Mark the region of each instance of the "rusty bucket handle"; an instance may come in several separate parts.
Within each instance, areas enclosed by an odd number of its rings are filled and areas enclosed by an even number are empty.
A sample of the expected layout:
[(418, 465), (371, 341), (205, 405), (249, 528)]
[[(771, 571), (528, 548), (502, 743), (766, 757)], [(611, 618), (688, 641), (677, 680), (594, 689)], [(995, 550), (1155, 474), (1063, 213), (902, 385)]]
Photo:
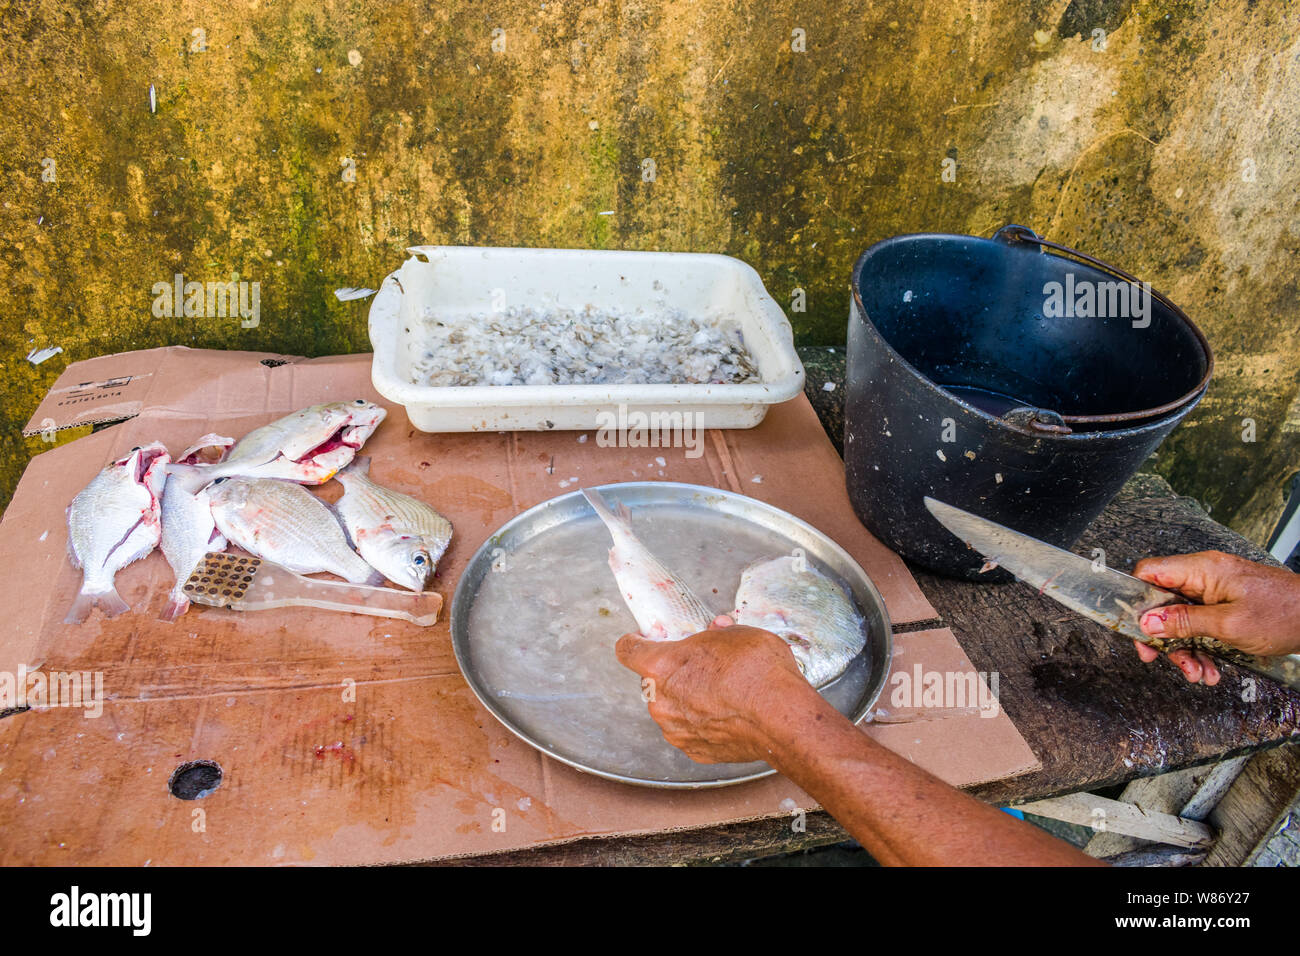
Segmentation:
[[(1206, 358), (1206, 370), (1200, 381), (1187, 393), (1174, 401), (1152, 408), (1133, 412), (1104, 415), (1060, 415), (1067, 424), (1117, 423), (1150, 419), (1173, 411), (1186, 405), (1207, 387), (1214, 369), (1214, 357), (1207, 339), (1197, 325), (1170, 299), (1155, 289), (1148, 288), (1149, 294), (1185, 323), (1191, 330), (1198, 341)], [(1121, 269), (1067, 246), (1041, 237), (1027, 227), (1015, 224), (1009, 224), (997, 230), (992, 239), (1006, 243), (1019, 242), (1031, 243), (1074, 258), (1136, 286), (1144, 285), (1137, 278)]]

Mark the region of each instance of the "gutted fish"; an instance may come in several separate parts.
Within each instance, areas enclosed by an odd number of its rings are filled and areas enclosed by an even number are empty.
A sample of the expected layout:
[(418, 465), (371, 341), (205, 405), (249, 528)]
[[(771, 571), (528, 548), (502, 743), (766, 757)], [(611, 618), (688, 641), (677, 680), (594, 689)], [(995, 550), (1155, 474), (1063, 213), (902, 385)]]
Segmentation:
[(235, 477), (217, 482), (207, 490), (216, 527), (232, 543), (250, 553), (302, 574), (331, 572), (353, 583), (380, 584), (383, 578), (349, 547), (342, 527), (330, 508), (300, 485), (284, 480)]
[(813, 686), (819, 687), (838, 677), (865, 646), (866, 636), (864, 620), (843, 588), (802, 559), (784, 556), (751, 564), (743, 573), (735, 601), (736, 609), (732, 616), (736, 624), (764, 629), (782, 638), (791, 648), (802, 673)]
[(82, 586), (65, 620), (70, 623), (82, 623), (95, 606), (99, 606), (106, 616), (112, 617), (129, 609), (115, 589), (115, 575), (120, 569), (149, 554), (159, 544), (161, 519), (160, 497), (165, 487), (169, 457), (163, 445), (154, 443), (142, 448), (138, 447), (105, 468), (75, 497), (67, 510), (69, 535), (68, 552), (73, 565), (84, 572)]
[(393, 582), (417, 592), (427, 587), (437, 563), (447, 548), (452, 535), (451, 523), (429, 505), (417, 499), (377, 484), (369, 478), (370, 458), (361, 455), (335, 476), (344, 485), (345, 493), (334, 506), (353, 544), (366, 561)]
[(215, 524), (211, 511), (208, 494), (205, 488), (191, 494), (180, 482), (169, 482), (165, 487), (162, 502), (162, 522), (161, 549), (175, 576), (175, 582), (169, 597), (169, 601), (160, 618), (165, 621), (174, 621), (188, 610), (190, 603), (183, 590), (183, 585), (208, 551), (220, 552), (225, 550), (227, 543)]
[(620, 503), (617, 514), (611, 511), (598, 491), (583, 488), (583, 494), (609, 530), (615, 544), (609, 553), (609, 563), (624, 599), (644, 637), (654, 640), (680, 640), (707, 629), (713, 618), (702, 602), (683, 581), (661, 563), (632, 532), (630, 512)]
[[(163, 621), (174, 621), (188, 610), (190, 603), (183, 590), (183, 585), (206, 553), (224, 551), (228, 543), (215, 526), (206, 490), (190, 491), (182, 481), (170, 480), (165, 485), (161, 505), (161, 549), (175, 576), (175, 581), (168, 603), (160, 617)], [(212, 446), (224, 450), (234, 444), (234, 439), (214, 434), (207, 434), (179, 456), (177, 463), (168, 466), (169, 473), (180, 465), (194, 464), (198, 461), (200, 452)]]
[(347, 402), (333, 402), (308, 407), (253, 431), (236, 443), (225, 460), (214, 464), (175, 465), (170, 472), (193, 491), (221, 477), (279, 478), (309, 484), (320, 484), (328, 480), (349, 462), (386, 416), (386, 409), (362, 399)]

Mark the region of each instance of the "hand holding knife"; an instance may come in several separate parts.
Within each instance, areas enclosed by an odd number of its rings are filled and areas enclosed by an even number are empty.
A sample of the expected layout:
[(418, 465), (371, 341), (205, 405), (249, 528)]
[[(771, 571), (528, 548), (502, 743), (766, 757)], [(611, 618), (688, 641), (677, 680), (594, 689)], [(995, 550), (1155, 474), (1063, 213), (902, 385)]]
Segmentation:
[(1144, 613), (1157, 608), (1190, 603), (1180, 595), (928, 497), (924, 500), (927, 508), (947, 529), (992, 562), (1075, 612), (1162, 652), (1189, 647), (1234, 662), (1296, 689), (1300, 689), (1300, 655), (1255, 656), (1208, 636), (1159, 638), (1143, 631), (1138, 623)]

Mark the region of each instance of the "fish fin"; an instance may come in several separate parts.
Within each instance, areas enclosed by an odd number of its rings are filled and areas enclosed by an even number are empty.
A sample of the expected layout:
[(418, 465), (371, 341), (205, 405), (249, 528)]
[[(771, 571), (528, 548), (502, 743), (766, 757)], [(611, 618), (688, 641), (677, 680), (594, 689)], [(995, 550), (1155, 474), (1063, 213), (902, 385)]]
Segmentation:
[(184, 596), (177, 598), (173, 596), (159, 617), (160, 621), (170, 622), (174, 621), (187, 612), (191, 602)]
[(70, 532), (66, 543), (67, 555), (72, 566), (78, 570), (82, 570), (82, 562), (75, 552), (71, 534)]
[(372, 586), (376, 587), (384, 585), (386, 579), (383, 574), (367, 565), (367, 569), (363, 572), (360, 568), (356, 569), (355, 573), (344, 575), (341, 570), (332, 572), (344, 577), (352, 584)]
[(111, 618), (131, 609), (113, 587), (106, 592), (94, 593), (83, 591), (78, 594), (65, 619), (65, 623), (79, 624), (85, 621), (94, 607), (99, 606), (106, 617)]
[(76, 597), (68, 613), (64, 618), (65, 623), (79, 624), (86, 620), (96, 603), (95, 596), (80, 591)]
[(196, 494), (216, 479), (222, 477), (221, 472), (212, 472), (213, 465), (180, 463), (173, 463), (166, 465), (166, 472), (169, 480), (177, 482), (179, 487), (184, 491), (190, 494)]
[(357, 542), (354, 539), (351, 530), (345, 517), (339, 506), (343, 504), (345, 498), (347, 498), (347, 491), (343, 496), (332, 504), (325, 502), (326, 506), (337, 522), (343, 533), (345, 539), (348, 544), (350, 549), (357, 553), (358, 550)]
[(345, 473), (362, 475), (368, 478), (372, 459), (368, 456), (354, 456), (351, 462), (337, 473), (341, 475)]
[(235, 444), (235, 438), (218, 435), (214, 433), (209, 433), (200, 438), (180, 455), (175, 461), (181, 464), (198, 464), (197, 453), (211, 447), (220, 448), (220, 456), (216, 461), (224, 460), (231, 446)]
[(611, 510), (600, 492), (594, 489), (582, 488), (582, 493), (588, 502), (606, 525), (612, 529), (617, 528), (624, 529), (628, 528), (628, 513), (625, 505), (620, 504), (620, 508), (623, 514), (616, 514)]

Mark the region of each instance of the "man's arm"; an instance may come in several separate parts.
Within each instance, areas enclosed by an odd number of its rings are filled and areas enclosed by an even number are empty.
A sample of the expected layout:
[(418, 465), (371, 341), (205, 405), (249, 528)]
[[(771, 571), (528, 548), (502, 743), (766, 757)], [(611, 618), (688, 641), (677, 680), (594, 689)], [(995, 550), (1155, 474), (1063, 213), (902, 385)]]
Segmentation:
[(873, 741), (821, 697), (804, 679), (784, 641), (765, 631), (744, 626), (708, 630), (680, 642), (652, 642), (627, 634), (617, 643), (620, 660), (650, 682), (650, 712), (669, 741), (700, 763), (766, 760), (816, 799), (883, 865), (1084, 865), (1098, 862), (1071, 846), (956, 789)]

